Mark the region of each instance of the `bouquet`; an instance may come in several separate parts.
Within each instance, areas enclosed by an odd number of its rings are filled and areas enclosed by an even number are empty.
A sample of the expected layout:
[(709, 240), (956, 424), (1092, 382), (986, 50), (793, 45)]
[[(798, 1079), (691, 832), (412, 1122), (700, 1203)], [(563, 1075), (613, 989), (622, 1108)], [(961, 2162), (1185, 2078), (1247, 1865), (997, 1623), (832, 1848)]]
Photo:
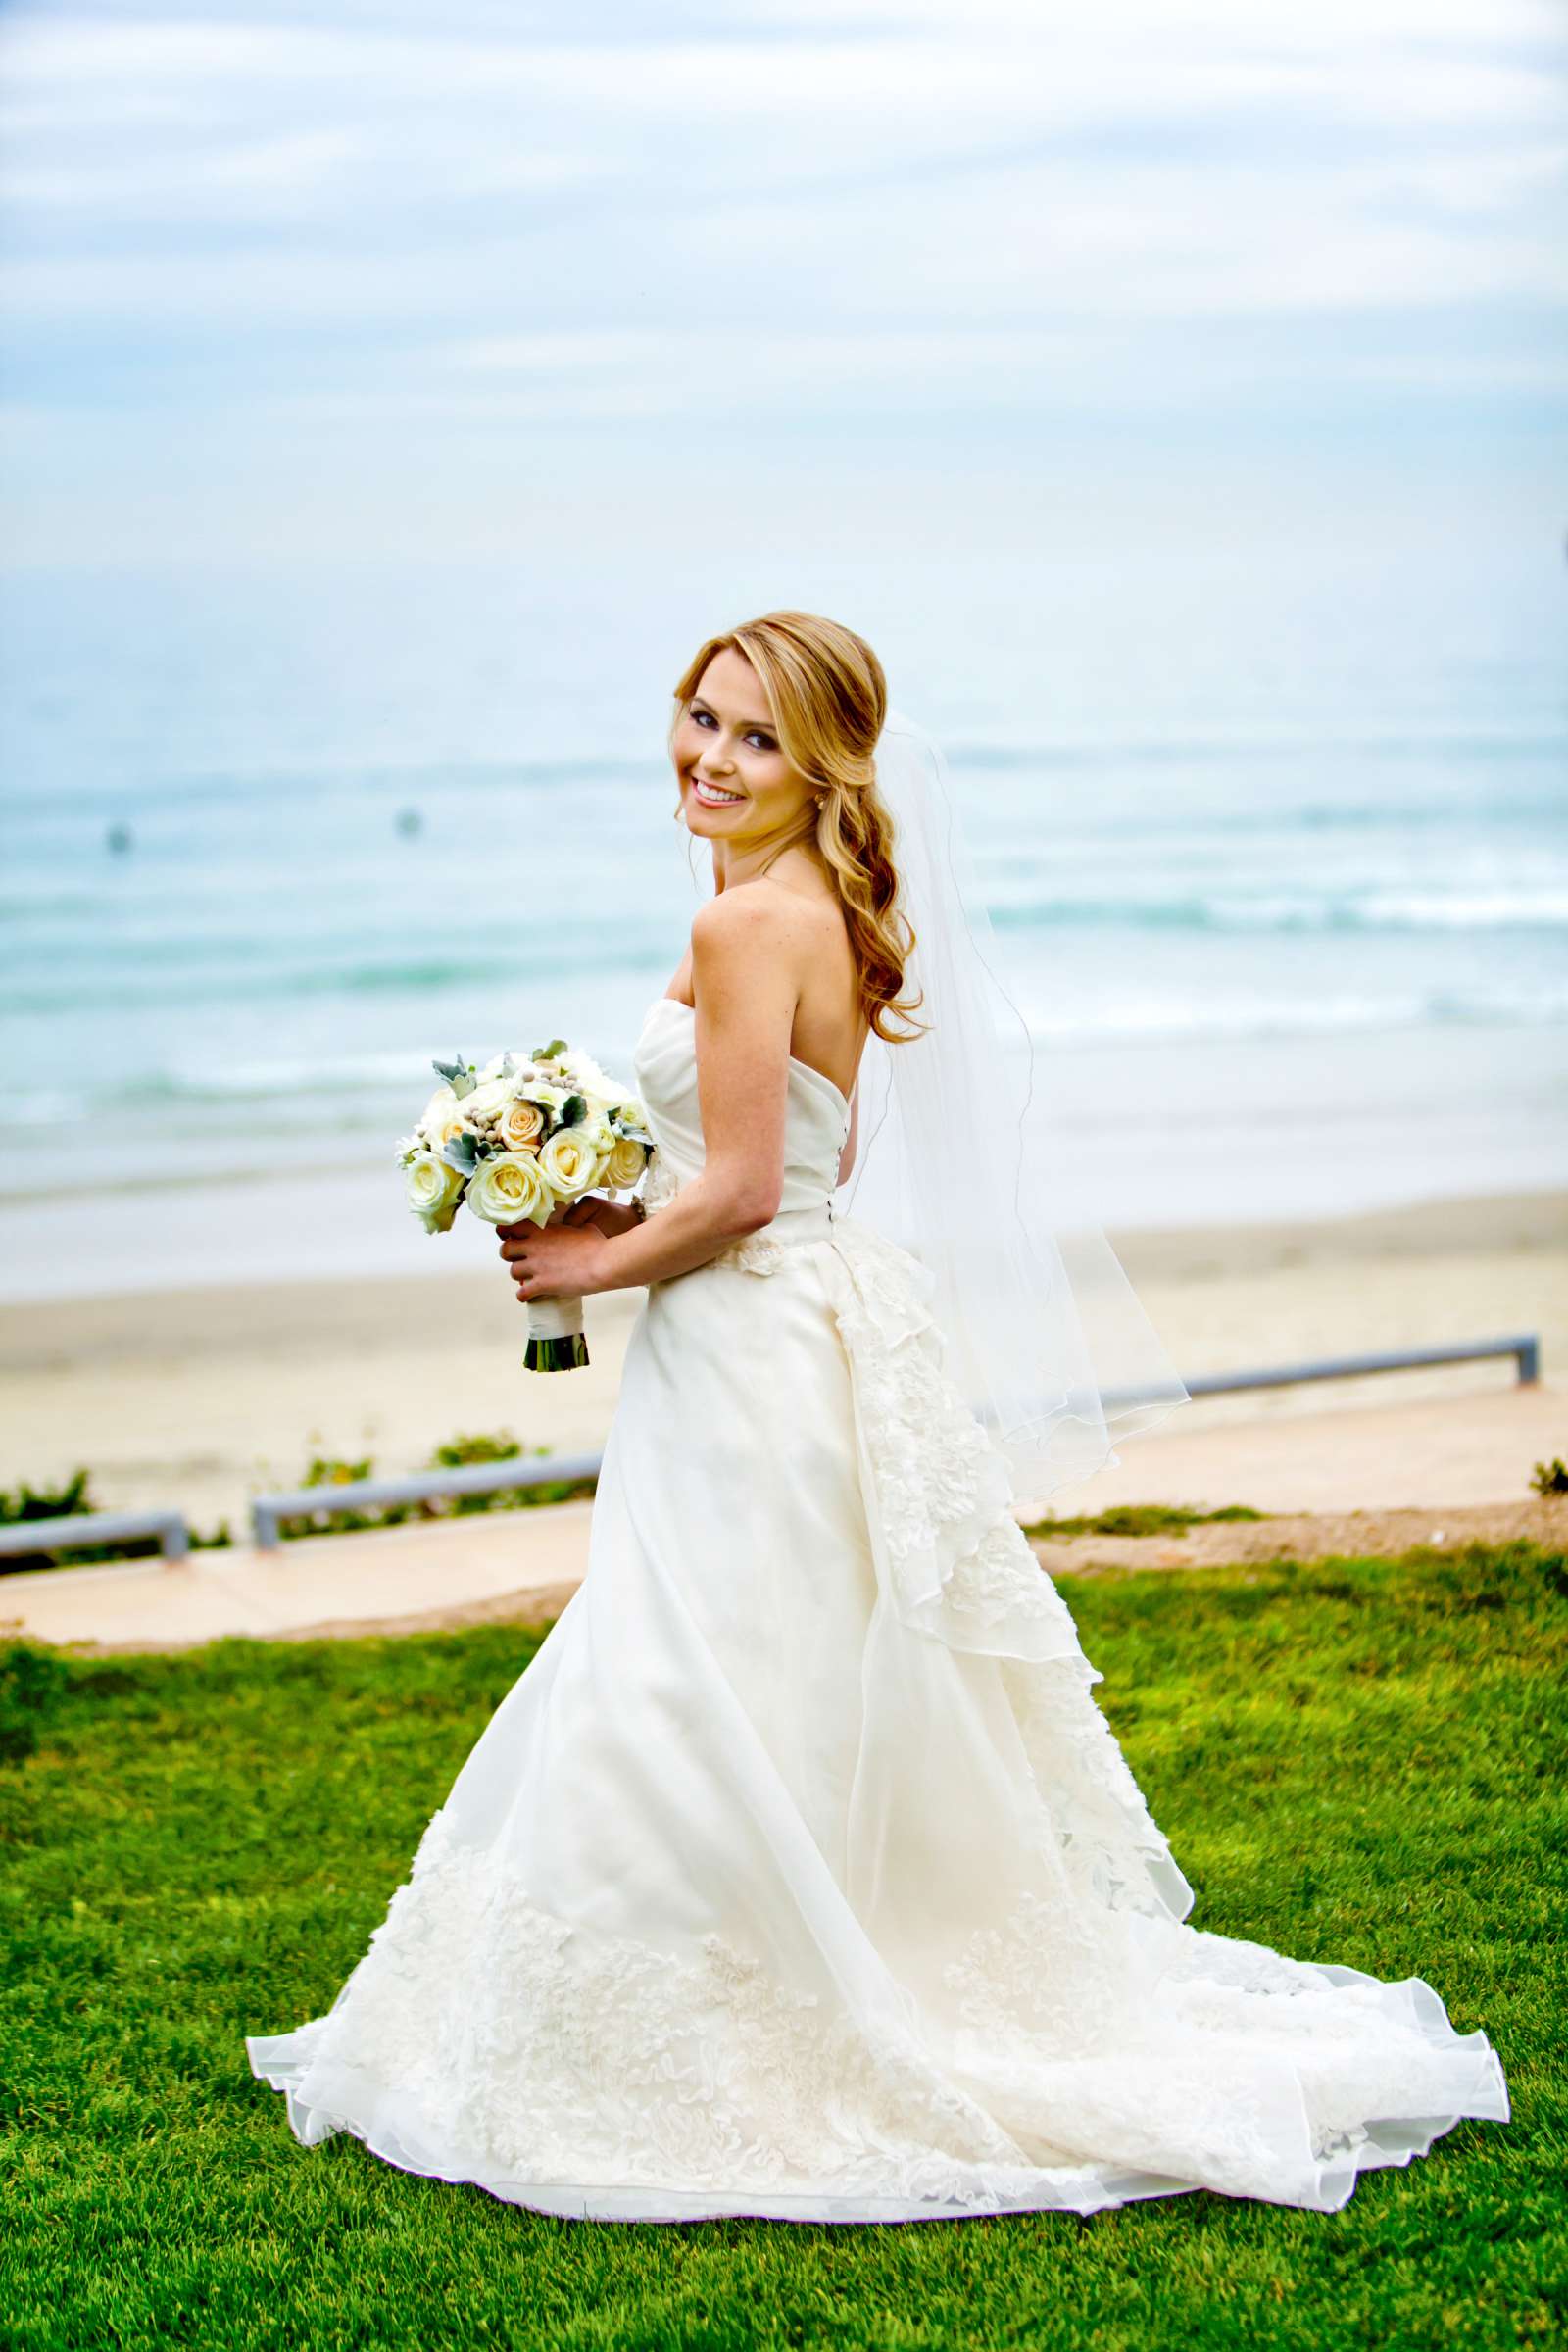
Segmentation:
[[(442, 1082), (411, 1134), (398, 1140), (395, 1157), (406, 1173), (408, 1205), (430, 1233), (447, 1232), (461, 1204), (494, 1227), (527, 1217), (540, 1226), (559, 1220), (572, 1203), (597, 1187), (630, 1194), (641, 1179), (654, 1149), (641, 1102), (582, 1053), (557, 1037), (525, 1057), (506, 1052), (480, 1068), (460, 1060), (432, 1063)], [(580, 1297), (530, 1299), (525, 1369), (559, 1371), (588, 1364)]]

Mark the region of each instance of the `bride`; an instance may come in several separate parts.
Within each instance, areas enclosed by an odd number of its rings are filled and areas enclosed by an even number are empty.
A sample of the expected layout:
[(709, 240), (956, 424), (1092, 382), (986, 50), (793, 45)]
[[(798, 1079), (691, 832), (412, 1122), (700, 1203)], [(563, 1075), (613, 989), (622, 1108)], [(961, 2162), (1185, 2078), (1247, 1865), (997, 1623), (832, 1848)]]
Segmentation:
[[(1185, 1924), (1194, 1898), (1092, 1694), (1098, 1677), (1013, 1506), (1084, 1472), (1185, 1396), (1104, 1243), (1047, 1222), (1016, 1071), (998, 1041), (988, 942), (933, 747), (887, 707), (882, 668), (858, 636), (816, 615), (777, 612), (705, 644), (675, 690), (677, 815), (711, 851), (715, 886), (666, 991), (648, 1006), (634, 1064), (656, 1150), (643, 1204), (584, 1201), (564, 1225), (503, 1227), (501, 1250), (520, 1300), (645, 1285), (597, 1487), (587, 1577), (467, 1756), (362, 1958), (323, 2016), (246, 2047), (304, 2143), (347, 2131), (391, 2164), (557, 2215), (659, 2222), (729, 2215), (878, 2222), (1110, 2205), (1200, 2188), (1324, 2211), (1344, 2205), (1363, 2169), (1409, 2162), (1461, 2118), (1508, 2118), (1503, 2073), (1483, 2033), (1456, 2034), (1431, 1986), (1287, 1956)], [(846, 1191), (864, 1174), (883, 1218), (845, 1215)]]

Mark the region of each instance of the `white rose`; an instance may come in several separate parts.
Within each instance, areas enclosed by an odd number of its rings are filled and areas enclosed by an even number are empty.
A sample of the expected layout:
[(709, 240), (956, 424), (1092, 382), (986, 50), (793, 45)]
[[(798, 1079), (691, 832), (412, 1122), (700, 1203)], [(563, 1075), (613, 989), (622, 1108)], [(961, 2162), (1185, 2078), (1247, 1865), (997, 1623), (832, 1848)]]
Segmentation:
[(427, 1231), (442, 1232), (450, 1229), (465, 1180), (461, 1172), (431, 1152), (419, 1152), (407, 1168), (406, 1195), (409, 1207), (420, 1217)]
[(546, 1078), (530, 1078), (525, 1081), (519, 1079), (514, 1082), (514, 1089), (526, 1095), (527, 1099), (557, 1114), (575, 1090), (568, 1086), (560, 1085)]
[(640, 1130), (645, 1134), (651, 1132), (644, 1107), (640, 1101), (634, 1098), (623, 1098), (612, 1104), (614, 1118), (622, 1127)]
[(588, 1054), (570, 1049), (561, 1059), (561, 1066), (580, 1091), (607, 1102), (614, 1099), (619, 1091), (615, 1084)]
[(640, 1178), (647, 1161), (647, 1150), (641, 1143), (630, 1137), (616, 1137), (607, 1159), (603, 1180), (617, 1189), (631, 1189)]
[(575, 1132), (579, 1134), (596, 1156), (603, 1156), (612, 1149), (617, 1138), (604, 1110), (591, 1108), (578, 1123)]
[(466, 1204), (485, 1222), (497, 1226), (527, 1218), (542, 1226), (547, 1221), (555, 1200), (541, 1173), (538, 1156), (533, 1152), (498, 1153), (479, 1161), (469, 1182)]
[(608, 1181), (608, 1169), (615, 1147), (619, 1139), (601, 1110), (589, 1114), (574, 1131), (581, 1136), (594, 1155), (594, 1172), (590, 1182), (596, 1186)]
[(512, 1099), (513, 1090), (510, 1082), (497, 1078), (476, 1085), (462, 1101), (460, 1107), (463, 1113), (475, 1122), (484, 1122), (499, 1117)]
[(438, 1152), (443, 1143), (462, 1128), (461, 1112), (457, 1098), (451, 1086), (443, 1084), (432, 1096), (418, 1123), (418, 1129)]
[(599, 1155), (585, 1137), (581, 1126), (558, 1129), (539, 1150), (537, 1163), (553, 1194), (560, 1200), (575, 1199), (592, 1186), (596, 1179)]

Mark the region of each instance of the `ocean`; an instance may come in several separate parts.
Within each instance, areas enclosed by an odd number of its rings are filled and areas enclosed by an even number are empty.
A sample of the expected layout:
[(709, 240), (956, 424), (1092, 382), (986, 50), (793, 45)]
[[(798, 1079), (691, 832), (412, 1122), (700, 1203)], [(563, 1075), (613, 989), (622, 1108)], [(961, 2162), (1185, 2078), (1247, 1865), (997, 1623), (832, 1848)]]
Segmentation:
[[(15, 1298), (184, 1280), (434, 1265), (438, 1251), (405, 1212), (391, 1152), (433, 1085), (432, 1056), (480, 1056), (564, 1032), (624, 1072), (643, 1010), (674, 970), (709, 875), (678, 824), (662, 744), (669, 685), (704, 633), (783, 595), (715, 593), (700, 571), (540, 578), (516, 567), (208, 576), (33, 573), (4, 583), (0, 831), (0, 1295)], [(783, 589), (863, 628), (887, 661), (895, 702), (942, 735), (1011, 996), (1034, 1041), (1036, 1082), (1095, 1212), (1111, 1228), (1335, 1214), (1445, 1195), (1533, 1190), (1568, 1181), (1563, 1045), (1568, 1029), (1568, 705), (1559, 640), (1562, 582), (1544, 554), (1483, 578), (1465, 562), (1269, 580), (1240, 559), (1190, 578), (1174, 560), (890, 570), (841, 564)]]

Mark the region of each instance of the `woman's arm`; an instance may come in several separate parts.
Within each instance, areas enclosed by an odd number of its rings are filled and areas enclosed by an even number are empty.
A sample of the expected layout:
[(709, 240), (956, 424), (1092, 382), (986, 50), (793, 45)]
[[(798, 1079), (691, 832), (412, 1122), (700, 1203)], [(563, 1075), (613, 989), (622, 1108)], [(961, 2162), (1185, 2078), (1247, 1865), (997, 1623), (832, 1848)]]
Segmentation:
[(692, 927), (692, 972), (700, 1101), (705, 1143), (704, 1168), (655, 1215), (619, 1234), (606, 1235), (596, 1226), (534, 1228), (525, 1221), (498, 1229), (521, 1298), (638, 1286), (693, 1270), (775, 1216), (781, 1198), (790, 1049), (806, 935), (787, 893), (757, 882), (720, 895), (701, 907)]

